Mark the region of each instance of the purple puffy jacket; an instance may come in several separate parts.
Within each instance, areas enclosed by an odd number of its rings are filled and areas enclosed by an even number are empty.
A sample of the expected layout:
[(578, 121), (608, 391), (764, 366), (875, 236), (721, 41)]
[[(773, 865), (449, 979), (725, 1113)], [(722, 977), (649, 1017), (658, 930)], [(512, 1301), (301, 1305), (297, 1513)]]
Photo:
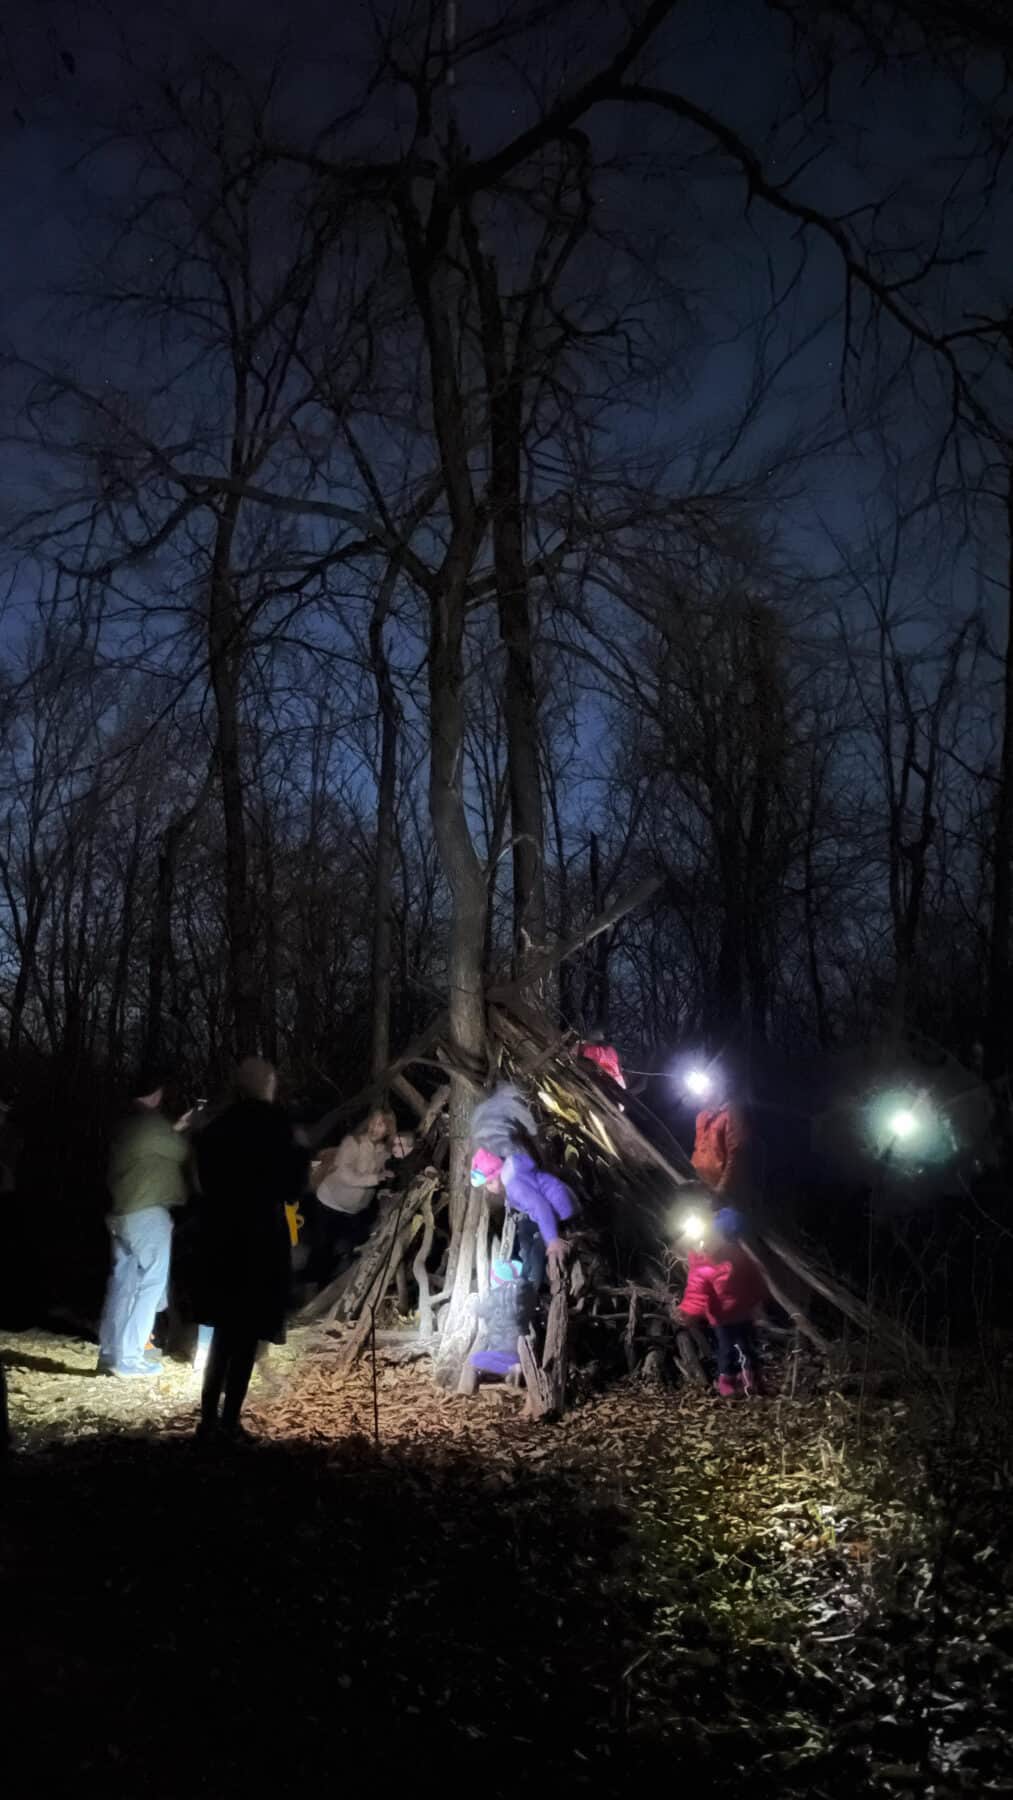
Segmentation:
[(502, 1181), (509, 1206), (530, 1218), (536, 1226), (546, 1246), (561, 1235), (560, 1224), (573, 1217), (577, 1210), (577, 1202), (571, 1190), (558, 1178), (539, 1168), (531, 1156), (521, 1152), (516, 1152), (502, 1164)]

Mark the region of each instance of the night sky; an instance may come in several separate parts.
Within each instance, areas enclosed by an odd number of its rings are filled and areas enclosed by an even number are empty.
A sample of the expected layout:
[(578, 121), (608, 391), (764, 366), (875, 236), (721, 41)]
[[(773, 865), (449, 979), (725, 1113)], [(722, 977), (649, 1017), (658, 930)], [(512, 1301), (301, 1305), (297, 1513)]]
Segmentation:
[[(69, 277), (80, 254), (100, 251), (104, 228), (98, 202), (132, 179), (128, 152), (82, 167), (74, 161), (123, 101), (123, 77), (117, 60), (120, 30), (136, 62), (155, 69), (171, 57), (178, 67), (210, 45), (251, 73), (262, 71), (277, 46), (286, 43), (292, 118), (301, 123), (348, 103), (369, 37), (368, 8), (324, 6), (309, 0), (251, 8), (225, 0), (143, 10), (123, 5), (48, 5), (43, 3), (5, 26), (0, 132), (5, 255), (2, 281), (3, 337), (23, 354), (50, 350), (39, 292)], [(704, 3), (680, 7), (650, 52), (650, 77), (669, 82), (750, 138), (774, 175), (812, 160), (796, 189), (805, 199), (835, 211), (857, 206), (903, 183), (912, 197), (903, 210), (909, 226), (918, 207), (930, 218), (953, 165), (942, 165), (966, 140), (950, 90), (921, 71), (861, 83), (843, 68), (830, 122), (800, 134), (794, 114), (801, 69), (782, 23), (760, 0), (734, 0), (718, 9)], [(636, 208), (642, 229), (678, 236), (679, 278), (699, 324), (696, 376), (679, 396), (677, 422), (662, 411), (661, 433), (692, 435), (733, 406), (752, 357), (746, 347), (714, 344), (768, 309), (771, 277), (778, 288), (799, 256), (793, 230), (756, 206), (745, 215), (743, 182), (712, 158), (699, 164), (690, 196), (677, 193), (650, 167), (652, 151), (673, 138), (669, 130), (599, 108), (592, 125), (598, 139), (638, 158), (616, 203)], [(841, 277), (836, 256), (810, 241), (805, 277), (780, 310), (774, 357), (797, 346), (780, 384), (782, 410), (766, 419), (772, 441), (801, 414), (812, 419), (839, 398)], [(456, 101), (463, 134), (477, 155), (527, 123), (533, 104), (523, 76), (473, 65), (461, 75)], [(534, 41), (545, 57), (580, 70), (616, 38), (618, 8), (562, 6)], [(868, 465), (842, 452), (829, 468), (810, 469), (805, 502), (794, 507), (795, 531), (815, 501), (839, 523), (850, 515), (849, 498), (871, 485)], [(373, 108), (365, 137), (380, 154), (389, 153), (396, 125), (390, 104)], [(988, 305), (995, 276), (987, 258), (972, 273), (969, 304)], [(459, 33), (495, 9), (461, 0)], [(704, 146), (687, 133), (683, 140), (696, 156)], [(824, 320), (827, 330), (806, 343)]]

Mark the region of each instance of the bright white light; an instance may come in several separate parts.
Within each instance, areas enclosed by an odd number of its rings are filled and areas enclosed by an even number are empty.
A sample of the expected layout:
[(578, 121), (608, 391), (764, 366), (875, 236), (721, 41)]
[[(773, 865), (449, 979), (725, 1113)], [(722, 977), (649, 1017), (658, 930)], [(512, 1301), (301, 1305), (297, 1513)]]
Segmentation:
[(904, 1140), (910, 1137), (918, 1128), (919, 1122), (917, 1116), (908, 1109), (899, 1109), (889, 1118), (888, 1127), (893, 1137), (900, 1140)]
[(684, 1219), (680, 1228), (682, 1235), (696, 1239), (701, 1239), (705, 1234), (705, 1223), (701, 1216), (696, 1214), (689, 1214)]
[(703, 1070), (693, 1069), (685, 1076), (685, 1086), (691, 1095), (701, 1098), (710, 1093), (713, 1084), (710, 1075)]

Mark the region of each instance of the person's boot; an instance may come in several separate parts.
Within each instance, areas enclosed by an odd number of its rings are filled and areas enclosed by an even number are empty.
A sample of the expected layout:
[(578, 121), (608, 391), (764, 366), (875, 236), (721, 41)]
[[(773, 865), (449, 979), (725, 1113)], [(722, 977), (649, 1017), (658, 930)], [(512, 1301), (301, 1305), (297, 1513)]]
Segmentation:
[(219, 1437), (227, 1443), (235, 1445), (250, 1444), (256, 1442), (254, 1435), (246, 1428), (239, 1418), (230, 1419), (223, 1417), (219, 1426)]
[(716, 1389), (718, 1396), (723, 1399), (733, 1399), (737, 1397), (738, 1389), (735, 1377), (724, 1375), (720, 1375), (717, 1380)]

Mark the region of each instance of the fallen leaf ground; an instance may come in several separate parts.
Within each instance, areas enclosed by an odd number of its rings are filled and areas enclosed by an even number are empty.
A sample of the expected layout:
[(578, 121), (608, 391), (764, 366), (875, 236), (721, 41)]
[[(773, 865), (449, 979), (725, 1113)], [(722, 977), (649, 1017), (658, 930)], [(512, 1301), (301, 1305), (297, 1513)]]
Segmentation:
[(527, 1425), (505, 1393), (466, 1402), (438, 1396), (424, 1368), (380, 1371), (380, 1450), (373, 1446), (372, 1389), (365, 1369), (343, 1383), (298, 1340), (260, 1378), (249, 1407), (257, 1446), (212, 1454), (193, 1443), (195, 1387), (181, 1369), (141, 1388), (92, 1377), (94, 1349), (68, 1338), (1, 1338), (19, 1451), (4, 1481), (0, 1608), (3, 1695), (38, 1791), (174, 1800), (193, 1795), (300, 1794), (352, 1780), (428, 1791), (474, 1780), (483, 1795), (517, 1796), (531, 1779), (601, 1794), (627, 1794), (648, 1778), (720, 1797), (1013, 1794), (1013, 1761), (1006, 1721), (1013, 1701), (1013, 1539), (1003, 1465), (983, 1439), (946, 1500), (945, 1471), (954, 1467), (895, 1400), (858, 1410), (831, 1394), (727, 1408), (703, 1396), (614, 1391), (547, 1428)]

